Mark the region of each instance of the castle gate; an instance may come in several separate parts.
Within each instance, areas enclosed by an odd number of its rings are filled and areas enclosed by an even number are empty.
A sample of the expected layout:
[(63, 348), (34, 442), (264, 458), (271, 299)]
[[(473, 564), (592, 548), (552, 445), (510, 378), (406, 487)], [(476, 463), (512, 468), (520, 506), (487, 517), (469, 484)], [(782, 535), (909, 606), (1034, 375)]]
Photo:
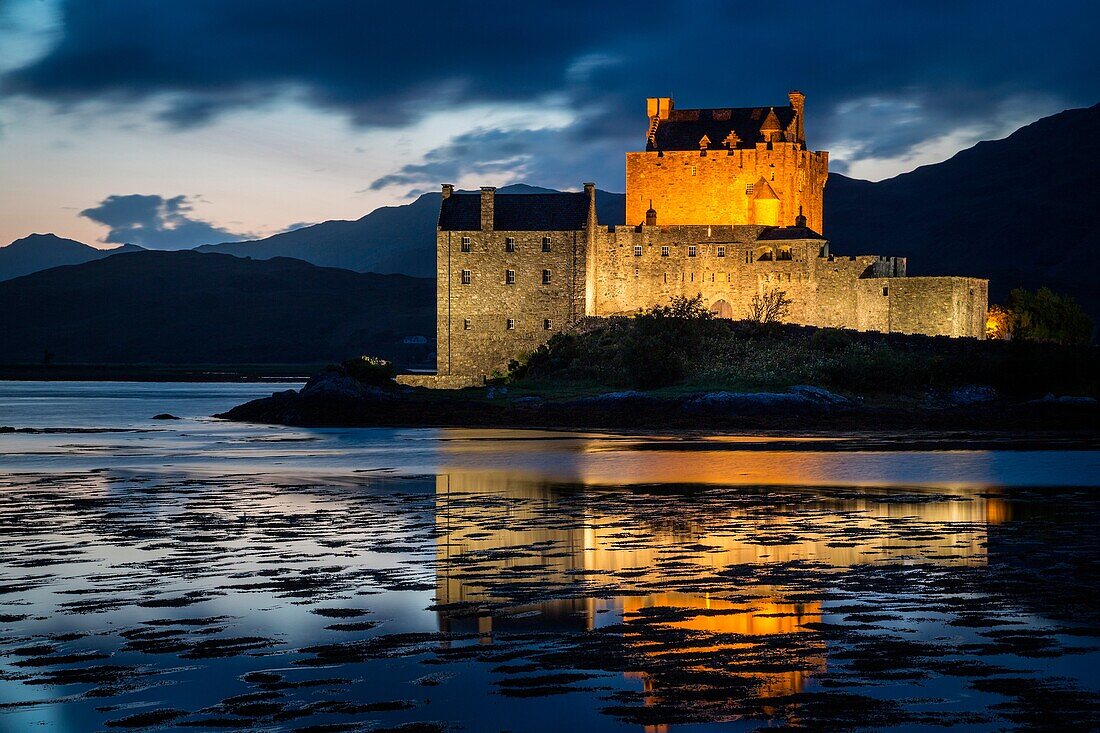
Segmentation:
[(733, 308), (725, 299), (720, 299), (715, 301), (710, 308), (710, 311), (716, 318), (733, 319)]

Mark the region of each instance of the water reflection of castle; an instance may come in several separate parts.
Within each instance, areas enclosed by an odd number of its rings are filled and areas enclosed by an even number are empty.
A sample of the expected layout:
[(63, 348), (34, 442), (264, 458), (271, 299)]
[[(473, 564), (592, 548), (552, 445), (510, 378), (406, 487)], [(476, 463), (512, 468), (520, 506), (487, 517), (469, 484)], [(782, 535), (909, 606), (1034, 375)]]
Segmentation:
[[(437, 601), (461, 610), (440, 612), (440, 630), (481, 634), (482, 643), (491, 643), (495, 632), (582, 631), (630, 620), (654, 608), (702, 609), (706, 613), (668, 622), (670, 626), (714, 634), (756, 637), (804, 632), (804, 624), (821, 621), (827, 610), (818, 602), (790, 603), (777, 587), (774, 598), (755, 598), (751, 602), (705, 593), (684, 592), (660, 570), (671, 556), (707, 577), (726, 567), (806, 560), (832, 567), (847, 567), (862, 563), (922, 560), (950, 564), (985, 565), (985, 527), (1006, 519), (1006, 505), (997, 498), (961, 494), (938, 501), (874, 501), (823, 492), (821, 503), (802, 503), (790, 512), (741, 510), (734, 507), (704, 518), (624, 515), (597, 502), (577, 503), (575, 486), (538, 482), (497, 472), (456, 472), (437, 476)], [(764, 697), (800, 692), (809, 676), (825, 668), (824, 644), (810, 651), (801, 670), (765, 675)], [(499, 609), (516, 583), (539, 584), (563, 597)], [(630, 592), (612, 596), (586, 593), (585, 582), (608, 577)], [(640, 678), (647, 693), (652, 683), (644, 668), (628, 674)], [(844, 529), (845, 539), (825, 529), (829, 523)], [(675, 504), (690, 508), (690, 498)]]

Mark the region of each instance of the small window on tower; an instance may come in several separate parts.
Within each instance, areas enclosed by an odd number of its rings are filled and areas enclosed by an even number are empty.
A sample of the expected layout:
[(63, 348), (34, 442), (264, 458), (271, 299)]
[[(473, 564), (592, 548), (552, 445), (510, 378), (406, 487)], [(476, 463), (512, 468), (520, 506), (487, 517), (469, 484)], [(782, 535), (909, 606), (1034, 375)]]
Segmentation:
[(515, 237), (507, 237), (505, 241), (505, 252), (515, 252)]
[(470, 270), (462, 270), (461, 275), (461, 282), (463, 285), (467, 285), (471, 284), (472, 278)]
[(697, 172), (697, 167), (695, 166), (691, 166), (691, 174), (692, 176), (696, 176)]
[(882, 290), (882, 295), (884, 296), (888, 296), (889, 292), (889, 288), (887, 287), (883, 287)]
[(551, 283), (551, 270), (547, 269), (542, 270), (542, 284), (547, 285)]
[(463, 329), (466, 330), (470, 330), (471, 328), (471, 319), (467, 318), (463, 320)]
[(515, 270), (508, 269), (506, 272), (506, 285), (515, 285)]
[(548, 319), (544, 319), (544, 330), (551, 330), (553, 325), (552, 323), (552, 319), (546, 318)]
[(726, 247), (723, 245), (719, 245), (717, 248), (717, 257), (726, 257)]
[(748, 183), (750, 184), (746, 184), (745, 191), (746, 195), (752, 195), (754, 192), (754, 184), (752, 183)]
[(552, 245), (552, 238), (548, 236), (543, 237), (542, 244), (542, 252), (550, 252)]
[(461, 242), (461, 252), (471, 252), (471, 241), (469, 236), (463, 236)]
[(670, 247), (668, 246), (662, 246), (661, 249), (661, 256), (664, 257), (669, 257), (670, 255)]
[(639, 245), (635, 245), (633, 249), (633, 253), (635, 257), (641, 257), (643, 252), (643, 248)]
[(688, 250), (688, 257), (697, 257), (697, 247), (694, 245), (689, 245)]
[(506, 322), (506, 330), (515, 330), (515, 323), (516, 323), (514, 318), (508, 318)]

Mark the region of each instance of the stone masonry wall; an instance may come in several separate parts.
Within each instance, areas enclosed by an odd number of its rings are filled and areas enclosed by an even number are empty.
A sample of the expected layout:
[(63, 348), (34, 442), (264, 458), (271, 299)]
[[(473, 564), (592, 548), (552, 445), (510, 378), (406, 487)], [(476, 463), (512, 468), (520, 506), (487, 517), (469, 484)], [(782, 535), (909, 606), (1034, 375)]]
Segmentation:
[[(641, 225), (651, 201), (660, 225), (699, 224), (776, 224), (782, 226), (794, 225), (800, 205), (808, 227), (818, 232), (822, 231), (823, 190), (828, 174), (828, 153), (809, 151), (794, 143), (761, 143), (754, 149), (691, 151), (629, 152), (626, 156), (627, 225)], [(780, 200), (778, 222), (764, 221), (755, 201), (761, 178), (773, 188)], [(746, 193), (746, 185), (754, 186), (753, 194)]]
[[(505, 370), (509, 359), (525, 356), (547, 340), (551, 334), (565, 328), (584, 312), (585, 232), (479, 231), (439, 231), (437, 237), (437, 375), (488, 374), (495, 370)], [(551, 236), (551, 252), (542, 252), (543, 236)], [(515, 252), (506, 252), (506, 239), (515, 238)], [(462, 237), (470, 237), (470, 252), (462, 252)], [(515, 271), (515, 284), (506, 284), (507, 270)], [(543, 270), (550, 270), (551, 283), (542, 284)], [(463, 284), (463, 270), (469, 271), (470, 283)], [(508, 329), (508, 319), (514, 320), (514, 329)]]
[(885, 322), (880, 321), (872, 326), (877, 330), (902, 333), (983, 338), (988, 298), (986, 280), (963, 277), (907, 277), (862, 280), (858, 284), (857, 307), (864, 311), (868, 300), (882, 299), (883, 290), (888, 291), (888, 309)]
[[(812, 271), (824, 240), (750, 241), (733, 227), (714, 226), (706, 227), (618, 227), (613, 231), (601, 230), (595, 240), (598, 251), (598, 266), (594, 283), (596, 290), (596, 316), (628, 313), (658, 305), (667, 305), (673, 297), (702, 295), (707, 308), (723, 310), (734, 319), (747, 318), (752, 297), (771, 289), (783, 289), (792, 301), (790, 321), (803, 321), (811, 317), (814, 310)], [(774, 256), (791, 258), (757, 261), (762, 249), (768, 249)], [(641, 247), (641, 255), (635, 255), (635, 247)]]

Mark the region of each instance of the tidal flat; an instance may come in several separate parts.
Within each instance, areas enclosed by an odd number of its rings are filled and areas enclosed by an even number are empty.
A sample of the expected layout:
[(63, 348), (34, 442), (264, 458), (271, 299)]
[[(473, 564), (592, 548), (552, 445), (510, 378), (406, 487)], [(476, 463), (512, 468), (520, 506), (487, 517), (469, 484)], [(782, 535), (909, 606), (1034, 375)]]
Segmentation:
[[(961, 730), (1088, 730), (1100, 727), (1100, 542), (1096, 535), (1100, 454), (1091, 447), (944, 443), (850, 437), (648, 436), (485, 430), (313, 430), (233, 424), (202, 417), (246, 396), (243, 386), (20, 385), (0, 387), (0, 423), (38, 431), (0, 434), (0, 730), (543, 731)], [(147, 419), (165, 410), (184, 418), (166, 425)]]

